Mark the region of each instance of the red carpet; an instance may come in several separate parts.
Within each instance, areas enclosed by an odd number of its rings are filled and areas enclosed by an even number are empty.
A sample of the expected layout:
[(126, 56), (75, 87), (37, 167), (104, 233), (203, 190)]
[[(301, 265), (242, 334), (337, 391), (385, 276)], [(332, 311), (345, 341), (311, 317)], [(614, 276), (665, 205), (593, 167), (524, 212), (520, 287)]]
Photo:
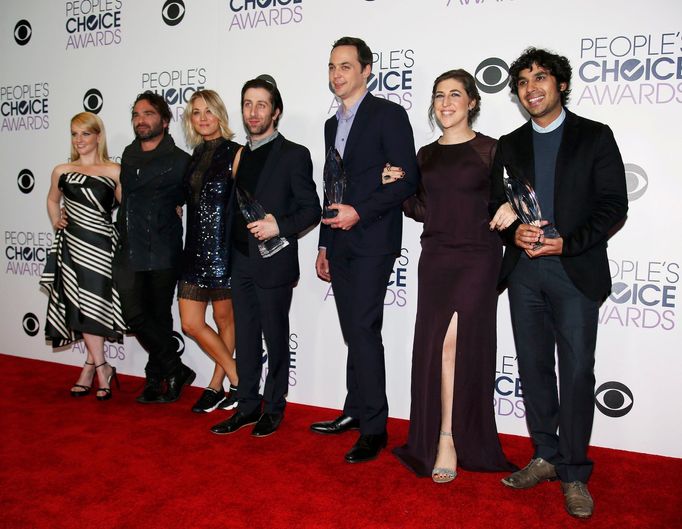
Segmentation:
[[(548, 483), (527, 491), (512, 491), (498, 483), (502, 475), (461, 472), (453, 484), (440, 485), (412, 476), (387, 450), (376, 461), (358, 465), (345, 464), (342, 456), (355, 440), (355, 434), (327, 437), (308, 432), (309, 422), (336, 416), (334, 411), (290, 404), (279, 432), (265, 439), (250, 438), (248, 427), (230, 436), (214, 436), (208, 427), (228, 416), (224, 411), (199, 416), (188, 411), (201, 389), (191, 387), (176, 404), (144, 406), (133, 402), (143, 383), (140, 378), (121, 376), (122, 387), (109, 402), (97, 402), (93, 395), (78, 399), (70, 397), (67, 391), (78, 375), (78, 368), (0, 355), (0, 431), (0, 529), (160, 528), (400, 528), (423, 527), (464, 528), (558, 528), (583, 526), (593, 528), (681, 528), (682, 460), (597, 448), (590, 449), (596, 464), (590, 487), (596, 502), (595, 516), (589, 521), (574, 520), (564, 512), (559, 483)], [(502, 435), (504, 450), (515, 463), (524, 465), (532, 453), (528, 439)], [(389, 424), (389, 449), (405, 440), (408, 423), (393, 419)]]

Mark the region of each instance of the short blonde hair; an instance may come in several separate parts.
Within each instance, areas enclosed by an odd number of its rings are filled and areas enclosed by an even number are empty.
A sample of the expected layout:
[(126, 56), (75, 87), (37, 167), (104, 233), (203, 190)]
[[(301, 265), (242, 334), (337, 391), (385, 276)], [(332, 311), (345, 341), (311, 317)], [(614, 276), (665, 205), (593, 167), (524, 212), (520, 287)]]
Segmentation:
[[(89, 132), (99, 135), (98, 150), (98, 157), (100, 162), (106, 162), (110, 161), (108, 153), (105, 128), (101, 118), (95, 114), (90, 112), (81, 112), (72, 117), (70, 124), (72, 127), (75, 125), (83, 128)], [(78, 160), (81, 157), (71, 142), (71, 162)]]
[(229, 121), (227, 111), (223, 102), (219, 95), (214, 90), (198, 90), (192, 96), (188, 102), (182, 118), (182, 124), (187, 144), (191, 147), (199, 145), (203, 140), (202, 136), (196, 132), (191, 122), (191, 118), (195, 101), (200, 98), (204, 101), (211, 112), (218, 120), (222, 138), (229, 140), (233, 138), (234, 134), (229, 127)]

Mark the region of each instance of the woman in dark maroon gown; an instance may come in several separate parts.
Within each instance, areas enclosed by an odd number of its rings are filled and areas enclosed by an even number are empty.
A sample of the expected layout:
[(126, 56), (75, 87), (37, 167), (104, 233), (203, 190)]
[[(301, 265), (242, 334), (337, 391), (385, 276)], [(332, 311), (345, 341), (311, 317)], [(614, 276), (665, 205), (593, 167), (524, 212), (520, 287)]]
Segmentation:
[[(473, 77), (463, 70), (453, 70), (440, 75), (434, 83), (430, 116), (444, 132), (437, 141), (421, 148), (418, 154), (422, 180), (418, 193), (406, 201), (404, 208), (407, 215), (425, 224), (421, 239), (422, 250), (418, 272), (418, 301), (413, 353), (410, 425), (407, 444), (394, 450), (402, 462), (420, 476), (431, 476), (435, 482), (450, 482), (456, 475), (456, 466), (475, 471), (507, 471), (514, 468), (504, 456), (497, 434), (493, 404), (493, 395), (496, 355), (496, 333), (497, 281), (502, 255), (500, 237), (491, 230), (488, 208), (490, 185), (490, 170), (497, 141), (471, 130), (471, 122), (480, 109), (480, 98)], [(506, 204), (496, 217), (502, 225), (509, 225), (515, 217)]]

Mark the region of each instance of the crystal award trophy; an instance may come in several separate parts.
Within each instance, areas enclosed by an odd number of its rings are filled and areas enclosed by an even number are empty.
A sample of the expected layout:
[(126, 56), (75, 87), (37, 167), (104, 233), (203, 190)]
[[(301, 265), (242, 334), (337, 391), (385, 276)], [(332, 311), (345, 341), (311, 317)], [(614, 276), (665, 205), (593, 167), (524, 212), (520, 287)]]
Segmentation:
[[(548, 224), (544, 226), (540, 226), (542, 220), (542, 215), (535, 191), (528, 181), (523, 181), (507, 173), (506, 167), (503, 167), (503, 177), (505, 192), (508, 200), (517, 216), (523, 223), (541, 227), (546, 238), (558, 238), (560, 235), (552, 223)], [(542, 243), (538, 241), (534, 244), (534, 249), (542, 247)]]
[[(248, 224), (265, 218), (266, 214), (262, 205), (257, 201), (246, 191), (237, 187), (236, 191), (238, 204), (241, 211)], [(286, 238), (280, 236), (276, 236), (258, 243), (258, 249), (262, 257), (266, 258), (270, 257), (289, 245), (289, 243)]]
[[(338, 204), (342, 203), (347, 181), (341, 157), (335, 147), (331, 146), (328, 150), (323, 171), (324, 189), (325, 195), (329, 204)], [(329, 219), (337, 216), (339, 210), (325, 207), (323, 217)]]

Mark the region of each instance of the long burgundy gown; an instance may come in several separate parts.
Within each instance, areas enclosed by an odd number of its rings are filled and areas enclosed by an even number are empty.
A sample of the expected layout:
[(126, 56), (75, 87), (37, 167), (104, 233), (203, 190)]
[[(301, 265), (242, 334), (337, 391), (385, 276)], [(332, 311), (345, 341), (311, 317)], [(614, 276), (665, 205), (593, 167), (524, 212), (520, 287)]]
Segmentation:
[(441, 145), (435, 142), (420, 149), (418, 156), (422, 179), (419, 192), (405, 203), (404, 208), (407, 215), (425, 224), (421, 239), (422, 250), (418, 271), (418, 300), (413, 350), (410, 425), (407, 443), (393, 451), (408, 468), (421, 476), (430, 476), (436, 459), (441, 419), (441, 374), (443, 341), (454, 312), (458, 314), (453, 411), (453, 435), (459, 467), (475, 471), (504, 471), (516, 468), (504, 457), (497, 433), (493, 404), (496, 351), (496, 334), (497, 280), (503, 252), (499, 236), (488, 229), (489, 215), (490, 170), (496, 145), (496, 140), (477, 133), (474, 139), (461, 144)]

